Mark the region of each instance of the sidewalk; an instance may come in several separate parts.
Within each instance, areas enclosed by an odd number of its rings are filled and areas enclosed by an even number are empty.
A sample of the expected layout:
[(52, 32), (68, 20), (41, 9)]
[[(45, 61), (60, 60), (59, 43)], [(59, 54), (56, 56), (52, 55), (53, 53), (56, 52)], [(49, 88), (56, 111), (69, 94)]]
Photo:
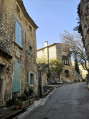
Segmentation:
[(21, 114), (22, 112), (23, 114), (18, 118), (22, 119), (23, 116), (28, 114), (30, 112), (37, 108), (39, 106), (45, 104), (45, 103), (50, 95), (55, 91), (55, 87), (56, 88), (59, 86), (54, 86), (54, 90), (47, 95), (46, 97), (34, 102), (34, 104), (30, 105), (30, 106), (26, 108), (28, 109), (15, 110), (14, 107), (10, 108), (4, 107), (6, 108), (0, 108), (0, 119), (12, 119)]
[(15, 110), (14, 108), (0, 108), (0, 119), (12, 119), (19, 114), (23, 112), (25, 111), (23, 109), (19, 110)]

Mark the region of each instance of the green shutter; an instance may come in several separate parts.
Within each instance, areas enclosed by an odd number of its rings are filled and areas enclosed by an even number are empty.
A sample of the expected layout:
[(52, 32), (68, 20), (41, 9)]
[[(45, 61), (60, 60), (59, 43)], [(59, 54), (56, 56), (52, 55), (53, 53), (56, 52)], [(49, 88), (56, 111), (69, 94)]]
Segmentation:
[(22, 29), (19, 23), (16, 21), (15, 26), (15, 42), (20, 46), (22, 46)]
[(30, 83), (30, 77), (31, 79), (30, 74), (29, 72), (27, 75), (27, 85), (30, 85), (31, 81)]
[(20, 91), (20, 87), (21, 77), (20, 78), (21, 74), (21, 64), (16, 61), (14, 63), (14, 71), (13, 84), (13, 92), (17, 92)]
[(34, 74), (34, 85), (36, 85), (36, 74)]

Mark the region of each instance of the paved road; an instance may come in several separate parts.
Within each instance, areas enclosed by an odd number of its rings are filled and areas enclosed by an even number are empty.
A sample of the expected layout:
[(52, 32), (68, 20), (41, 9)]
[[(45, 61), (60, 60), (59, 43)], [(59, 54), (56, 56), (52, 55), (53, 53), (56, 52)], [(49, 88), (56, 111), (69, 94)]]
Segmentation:
[(29, 114), (30, 115), (24, 118), (27, 119), (89, 119), (89, 90), (88, 92), (87, 87), (85, 83), (76, 83), (74, 84), (67, 85), (57, 88), (58, 89), (54, 91), (54, 92), (49, 98), (47, 102), (46, 101), (45, 105), (39, 107), (35, 110)]

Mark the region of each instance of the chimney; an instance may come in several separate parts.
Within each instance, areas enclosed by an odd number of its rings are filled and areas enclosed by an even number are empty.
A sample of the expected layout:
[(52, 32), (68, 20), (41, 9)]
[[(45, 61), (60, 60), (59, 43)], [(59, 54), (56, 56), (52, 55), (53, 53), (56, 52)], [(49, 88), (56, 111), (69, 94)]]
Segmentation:
[(48, 41), (45, 41), (45, 47), (48, 46)]

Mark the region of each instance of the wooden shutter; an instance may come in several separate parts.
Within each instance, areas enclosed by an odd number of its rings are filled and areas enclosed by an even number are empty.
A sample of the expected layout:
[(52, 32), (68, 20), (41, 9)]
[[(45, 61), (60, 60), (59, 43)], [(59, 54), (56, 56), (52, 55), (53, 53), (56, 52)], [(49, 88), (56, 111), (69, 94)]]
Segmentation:
[(36, 85), (36, 74), (34, 74), (34, 85)]
[(17, 92), (20, 91), (20, 87), (21, 77), (21, 64), (16, 61), (14, 63), (14, 71), (13, 84), (13, 92)]
[(18, 45), (22, 47), (22, 29), (19, 23), (16, 21), (15, 26), (15, 41)]
[(30, 85), (31, 81), (30, 82), (31, 78), (30, 73), (28, 73), (27, 76), (27, 85)]

